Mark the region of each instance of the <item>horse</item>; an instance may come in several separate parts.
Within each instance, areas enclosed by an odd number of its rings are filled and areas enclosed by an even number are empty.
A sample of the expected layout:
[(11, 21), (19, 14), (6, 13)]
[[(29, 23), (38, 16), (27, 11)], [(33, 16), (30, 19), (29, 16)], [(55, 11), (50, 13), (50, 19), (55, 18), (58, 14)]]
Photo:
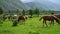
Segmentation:
[(59, 22), (60, 22), (58, 18), (54, 16), (50, 15), (52, 16), (50, 16), (46, 15), (48, 16), (43, 16), (38, 20), (42, 20), (43, 18), (43, 27), (45, 23), (46, 26), (48, 26), (46, 22), (47, 21), (51, 21), (50, 26), (53, 25), (54, 25), (54, 21), (55, 19), (57, 23), (60, 24)]
[(11, 15), (11, 19), (15, 19), (19, 16), (16, 15)]
[(60, 19), (60, 14), (55, 14), (53, 15)]
[(18, 22), (22, 20), (25, 21), (27, 18), (27, 16), (20, 15), (18, 18)]
[(4, 21), (8, 18), (9, 20), (11, 16), (9, 15), (3, 15), (3, 21)]

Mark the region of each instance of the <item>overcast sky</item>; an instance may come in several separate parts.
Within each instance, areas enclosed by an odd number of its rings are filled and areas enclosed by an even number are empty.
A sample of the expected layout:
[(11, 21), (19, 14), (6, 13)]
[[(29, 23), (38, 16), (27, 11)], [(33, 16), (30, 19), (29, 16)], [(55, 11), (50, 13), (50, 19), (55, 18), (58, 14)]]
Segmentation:
[(31, 2), (35, 0), (33, 0), (20, 0), (23, 2)]
[(39, 1), (49, 1), (59, 4), (60, 2), (60, 0), (20, 0), (23, 2), (28, 2)]

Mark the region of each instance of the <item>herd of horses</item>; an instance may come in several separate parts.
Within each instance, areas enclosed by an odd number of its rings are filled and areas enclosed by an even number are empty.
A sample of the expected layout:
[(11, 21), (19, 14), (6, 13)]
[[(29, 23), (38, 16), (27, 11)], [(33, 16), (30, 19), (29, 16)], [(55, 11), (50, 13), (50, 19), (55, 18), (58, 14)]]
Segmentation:
[(5, 21), (7, 19), (13, 22), (13, 26), (15, 26), (22, 20), (24, 23), (27, 18), (27, 16), (21, 15), (3, 15), (3, 21)]
[[(38, 19), (41, 20), (43, 19), (43, 27), (45, 23), (46, 26), (48, 26), (46, 21), (50, 21), (50, 26), (53, 25), (54, 25), (54, 21), (56, 21), (59, 25), (60, 23), (60, 14), (55, 14), (51, 15), (47, 15), (43, 16), (40, 18)], [(13, 24), (16, 25), (20, 22), (19, 21), (23, 20), (24, 22), (28, 17), (24, 15), (19, 15), (17, 19), (18, 20), (15, 20)], [(17, 17), (17, 15), (13, 16), (15, 15), (3, 15), (4, 22), (7, 18), (9, 19), (13, 19)]]

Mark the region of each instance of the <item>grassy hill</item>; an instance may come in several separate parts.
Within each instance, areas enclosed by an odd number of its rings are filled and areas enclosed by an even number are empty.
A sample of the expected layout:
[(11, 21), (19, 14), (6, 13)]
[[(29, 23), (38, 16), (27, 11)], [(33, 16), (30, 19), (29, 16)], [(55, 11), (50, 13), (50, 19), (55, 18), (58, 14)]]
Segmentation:
[(30, 8), (19, 0), (0, 0), (0, 6), (7, 10), (19, 9), (25, 9), (26, 10)]

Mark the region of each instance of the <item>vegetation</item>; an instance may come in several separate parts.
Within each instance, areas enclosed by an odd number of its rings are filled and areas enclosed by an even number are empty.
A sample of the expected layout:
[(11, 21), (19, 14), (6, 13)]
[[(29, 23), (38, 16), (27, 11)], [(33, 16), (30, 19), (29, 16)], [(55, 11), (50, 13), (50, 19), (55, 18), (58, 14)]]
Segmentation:
[(25, 15), (25, 10), (24, 11), (23, 9), (22, 14)]
[(37, 9), (34, 9), (34, 15), (35, 13), (38, 17), (39, 15), (39, 9), (35, 8)]
[(29, 13), (30, 17), (34, 16), (33, 15), (33, 10), (31, 9), (30, 8)]
[[(0, 34), (59, 34), (60, 32), (60, 25), (58, 25), (55, 21), (55, 25), (50, 27), (50, 26), (46, 28), (47, 27), (42, 27), (42, 19), (40, 22), (38, 17), (35, 17), (31, 19), (28, 18), (25, 22), (20, 22), (20, 24), (18, 24), (18, 25), (14, 27), (12, 26), (13, 24), (14, 23), (8, 20), (8, 19), (3, 22), (3, 24), (0, 24)], [(48, 22), (47, 22), (48, 24), (50, 23)], [(24, 25), (24, 23), (25, 23), (25, 24)]]
[(0, 14), (3, 14), (3, 9), (4, 8), (0, 7)]

